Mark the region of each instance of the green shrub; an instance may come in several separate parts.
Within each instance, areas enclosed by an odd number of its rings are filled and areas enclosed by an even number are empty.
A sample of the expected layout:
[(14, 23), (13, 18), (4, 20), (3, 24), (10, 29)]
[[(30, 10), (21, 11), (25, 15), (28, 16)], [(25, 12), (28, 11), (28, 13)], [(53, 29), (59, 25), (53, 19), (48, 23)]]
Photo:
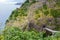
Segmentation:
[(0, 40), (60, 40), (60, 33), (55, 33), (55, 35), (44, 37), (43, 36), (44, 32), (40, 32), (30, 31), (24, 31), (24, 32), (18, 28), (14, 27), (10, 27), (6, 29), (5, 29), (2, 36), (1, 34), (0, 36)]
[(0, 40), (4, 40), (4, 36), (1, 34), (0, 36)]
[(5, 40), (39, 40), (37, 39), (42, 40), (43, 38), (43, 33), (42, 32), (40, 33), (33, 31), (28, 32), (30, 31), (24, 31), (24, 32), (19, 29), (19, 28), (12, 27), (7, 29), (4, 31), (4, 36)]
[(53, 15), (55, 17), (60, 17), (60, 9), (54, 10), (55, 9), (51, 9), (51, 15)]
[(60, 6), (60, 0), (55, 0), (57, 1), (56, 4), (58, 6)]

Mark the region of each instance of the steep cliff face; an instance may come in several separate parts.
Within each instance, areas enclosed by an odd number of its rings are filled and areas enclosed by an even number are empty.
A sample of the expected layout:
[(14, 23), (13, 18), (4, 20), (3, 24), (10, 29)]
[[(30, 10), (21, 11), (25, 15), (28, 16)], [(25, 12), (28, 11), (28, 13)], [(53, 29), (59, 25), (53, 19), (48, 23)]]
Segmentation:
[[(38, 31), (40, 30), (40, 31), (43, 30), (43, 26), (49, 27), (48, 28), (53, 29), (57, 28), (57, 25), (60, 26), (59, 24), (60, 24), (60, 23), (58, 23), (58, 21), (60, 19), (60, 0), (26, 0), (26, 2), (24, 4), (22, 4), (22, 6), (20, 8), (18, 8), (16, 10), (12, 11), (12, 13), (6, 23), (6, 27), (12, 27), (13, 26), (13, 27), (17, 27), (22, 29), (30, 29), (33, 28), (36, 29)], [(59, 19), (58, 18), (59, 18)], [(60, 21), (59, 21), (60, 22)], [(57, 23), (57, 24), (56, 24)], [(29, 26), (30, 25), (30, 26)]]

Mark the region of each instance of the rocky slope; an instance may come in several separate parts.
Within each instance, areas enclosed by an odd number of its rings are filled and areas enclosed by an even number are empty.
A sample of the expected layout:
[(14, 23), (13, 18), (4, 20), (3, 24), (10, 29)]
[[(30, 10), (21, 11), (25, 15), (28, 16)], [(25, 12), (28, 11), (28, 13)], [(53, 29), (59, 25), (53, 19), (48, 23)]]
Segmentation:
[(34, 29), (38, 31), (43, 31), (43, 28), (44, 26), (49, 28), (52, 29), (56, 29), (57, 30), (58, 29), (59, 31), (60, 25), (59, 26), (60, 22), (59, 19), (60, 21), (60, 0), (25, 0), (27, 1), (23, 4), (22, 5), (20, 8), (18, 8), (12, 12), (12, 13), (9, 18), (6, 22), (6, 27), (17, 27), (21, 29), (26, 30)]

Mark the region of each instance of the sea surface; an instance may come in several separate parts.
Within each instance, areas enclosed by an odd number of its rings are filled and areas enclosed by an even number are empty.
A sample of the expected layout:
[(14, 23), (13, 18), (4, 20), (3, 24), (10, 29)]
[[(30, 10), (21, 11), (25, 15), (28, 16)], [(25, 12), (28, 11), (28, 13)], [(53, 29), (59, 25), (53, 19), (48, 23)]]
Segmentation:
[[(8, 19), (14, 9), (15, 10), (17, 8), (18, 8), (22, 5), (15, 5), (15, 3), (11, 2), (9, 3), (0, 3), (0, 31), (4, 29), (7, 18)], [(18, 2), (21, 0), (17, 1)], [(23, 0), (22, 2), (24, 2)], [(16, 1), (15, 0), (15, 2), (16, 2)]]

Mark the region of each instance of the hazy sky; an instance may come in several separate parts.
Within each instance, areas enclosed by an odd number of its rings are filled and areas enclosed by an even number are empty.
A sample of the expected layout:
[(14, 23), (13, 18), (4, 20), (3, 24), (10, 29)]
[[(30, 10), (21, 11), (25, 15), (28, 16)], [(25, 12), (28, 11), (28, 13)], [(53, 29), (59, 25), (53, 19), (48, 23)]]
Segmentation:
[(0, 0), (0, 3), (11, 2), (23, 2), (25, 0)]
[(17, 2), (22, 3), (24, 3), (22, 2), (26, 0), (0, 0), (0, 3), (5, 4), (15, 4)]

